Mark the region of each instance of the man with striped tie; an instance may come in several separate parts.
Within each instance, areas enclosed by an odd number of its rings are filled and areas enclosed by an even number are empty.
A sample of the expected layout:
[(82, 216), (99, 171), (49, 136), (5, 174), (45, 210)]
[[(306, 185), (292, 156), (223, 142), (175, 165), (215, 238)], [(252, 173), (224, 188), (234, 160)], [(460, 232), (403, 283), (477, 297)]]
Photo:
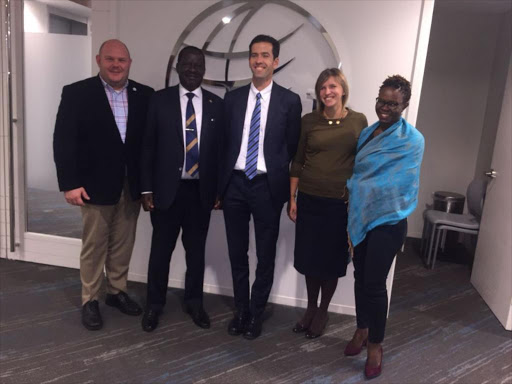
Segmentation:
[[(263, 313), (273, 284), (274, 266), (281, 211), (289, 196), (289, 164), (295, 154), (300, 134), (301, 114), (302, 108), (299, 96), (273, 82), (272, 76), (279, 63), (279, 42), (268, 35), (258, 35), (251, 42), (249, 48), (249, 65), (252, 72), (251, 84), (227, 93), (225, 97), (225, 109), (224, 156), (220, 178), (220, 188), (232, 274), (236, 314), (227, 327), (230, 335), (243, 335), (247, 339), (255, 339), (261, 334)], [(249, 287), (249, 264), (248, 259), (249, 237), (249, 223), (251, 215), (254, 221), (257, 261), (256, 278), (250, 291)]]
[(143, 330), (149, 332), (156, 328), (166, 300), (170, 259), (181, 229), (187, 267), (185, 282), (184, 307), (196, 325), (202, 328), (210, 328), (210, 320), (203, 306), (203, 286), (205, 259), (205, 246), (211, 211), (214, 205), (217, 193), (223, 106), (222, 99), (200, 87), (205, 71), (205, 56), (197, 47), (189, 46), (182, 49), (178, 56), (177, 69), (180, 81), (179, 85), (156, 92), (150, 103), (141, 159), (141, 187), (143, 209), (150, 212), (153, 230), (148, 272), (147, 301), (142, 323)]

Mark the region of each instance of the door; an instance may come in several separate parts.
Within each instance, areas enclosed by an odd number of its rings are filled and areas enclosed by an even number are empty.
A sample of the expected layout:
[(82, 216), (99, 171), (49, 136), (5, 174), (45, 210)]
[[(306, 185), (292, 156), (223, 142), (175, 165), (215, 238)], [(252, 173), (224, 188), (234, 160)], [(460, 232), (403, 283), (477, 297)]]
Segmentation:
[(497, 173), (491, 177), (488, 186), (472, 273), (471, 282), (499, 320), (507, 330), (512, 330), (512, 150), (512, 59), (510, 62), (501, 113), (496, 138), (492, 162), (492, 168)]
[(52, 141), (56, 115), (63, 86), (91, 76), (91, 52), (90, 17), (92, 9), (69, 0), (53, 2), (50, 6), (46, 0), (26, 0), (12, 2), (12, 17), (16, 24), (22, 26), (14, 37), (13, 44), (21, 53), (16, 64), (17, 94), (22, 94), (23, 103), (16, 104), (15, 116), (23, 116), (18, 123), (17, 129), (25, 133), (17, 139), (23, 140), (22, 165), (17, 167), (18, 176), (17, 197), (20, 206), (16, 212), (16, 222), (19, 235), (17, 252), (13, 253), (12, 258), (27, 261), (78, 268), (81, 245), (81, 217), (79, 208), (67, 204), (58, 187), (53, 155)]

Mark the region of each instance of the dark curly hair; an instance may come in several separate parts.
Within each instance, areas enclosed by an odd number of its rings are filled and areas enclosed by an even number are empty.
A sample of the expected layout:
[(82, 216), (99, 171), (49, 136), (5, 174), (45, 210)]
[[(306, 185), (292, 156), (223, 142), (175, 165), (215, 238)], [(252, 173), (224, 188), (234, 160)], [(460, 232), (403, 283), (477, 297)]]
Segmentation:
[(388, 77), (383, 83), (379, 89), (379, 91), (386, 87), (390, 87), (397, 90), (401, 92), (403, 96), (403, 101), (405, 105), (409, 102), (411, 95), (411, 85), (409, 81), (403, 77), (399, 75), (394, 75)]

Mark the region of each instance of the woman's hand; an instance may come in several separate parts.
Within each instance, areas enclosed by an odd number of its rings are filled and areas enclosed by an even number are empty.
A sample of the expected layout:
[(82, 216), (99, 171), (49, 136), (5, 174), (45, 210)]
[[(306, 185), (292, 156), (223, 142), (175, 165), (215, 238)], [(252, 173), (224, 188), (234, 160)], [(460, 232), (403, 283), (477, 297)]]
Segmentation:
[(295, 223), (296, 223), (297, 213), (297, 206), (296, 201), (294, 197), (291, 197), (288, 203), (287, 210), (288, 215), (291, 221), (292, 221)]
[(297, 212), (296, 198), (299, 181), (299, 177), (290, 177), (290, 196), (287, 208), (287, 212), (290, 219), (291, 220), (295, 223), (296, 222)]

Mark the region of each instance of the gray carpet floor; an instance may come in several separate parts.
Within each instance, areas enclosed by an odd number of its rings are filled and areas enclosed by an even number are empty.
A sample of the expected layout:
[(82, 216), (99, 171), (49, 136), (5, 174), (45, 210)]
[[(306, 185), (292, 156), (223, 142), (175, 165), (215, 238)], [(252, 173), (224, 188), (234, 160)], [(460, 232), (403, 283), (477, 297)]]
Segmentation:
[[(140, 329), (140, 317), (127, 316), (112, 308), (100, 304), (105, 325), (103, 329), (95, 332), (88, 331), (80, 325), (80, 286), (78, 270), (12, 261), (1, 259), (0, 267), (0, 383), (233, 383), (313, 383), (320, 384), (364, 382), (363, 371), (366, 353), (350, 358), (343, 356), (343, 348), (354, 332), (355, 318), (332, 313), (325, 334), (317, 340), (308, 340), (291, 332), (292, 325), (302, 314), (302, 309), (270, 304), (268, 308), (262, 336), (253, 341), (227, 335), (226, 328), (232, 314), (232, 298), (206, 294), (205, 306), (212, 320), (212, 329), (203, 330), (195, 326), (181, 309), (182, 290), (169, 289), (167, 306), (158, 329), (149, 335)], [(468, 266), (440, 261), (433, 271), (424, 268), (412, 244), (408, 242), (405, 253), (398, 260), (384, 350), (383, 374), (372, 383), (512, 383), (512, 336), (500, 324), (470, 283), (470, 272)], [(139, 302), (144, 302), (145, 284), (132, 283), (129, 290)]]

